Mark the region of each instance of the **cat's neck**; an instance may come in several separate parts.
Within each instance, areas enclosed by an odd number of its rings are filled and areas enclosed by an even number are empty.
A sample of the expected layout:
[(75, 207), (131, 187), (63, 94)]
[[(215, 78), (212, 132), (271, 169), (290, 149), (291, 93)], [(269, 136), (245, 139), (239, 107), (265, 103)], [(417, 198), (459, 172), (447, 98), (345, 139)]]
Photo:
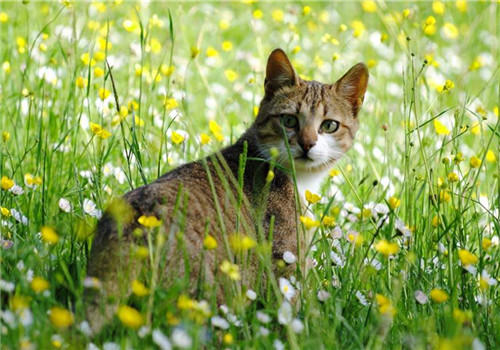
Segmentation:
[(296, 176), (297, 188), (299, 196), (303, 205), (307, 205), (305, 195), (306, 189), (315, 194), (320, 194), (321, 185), (324, 181), (328, 174), (329, 170), (328, 167), (320, 170), (315, 171), (299, 170), (296, 171)]

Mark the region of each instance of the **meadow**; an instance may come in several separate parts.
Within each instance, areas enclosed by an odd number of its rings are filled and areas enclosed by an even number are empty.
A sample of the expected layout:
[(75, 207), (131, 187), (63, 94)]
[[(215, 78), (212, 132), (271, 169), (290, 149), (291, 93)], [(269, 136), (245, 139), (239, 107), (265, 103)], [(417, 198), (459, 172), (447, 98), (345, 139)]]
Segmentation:
[[(499, 100), (499, 36), (500, 10), (498, 1), (363, 2), (191, 2), (49, 1), (0, 1), (0, 343), (2, 349), (123, 349), (170, 348), (293, 349), (500, 349)], [(91, 334), (82, 297), (86, 289), (98, 289), (100, 282), (86, 277), (86, 266), (96, 222), (111, 200), (182, 164), (203, 157), (235, 141), (253, 121), (263, 94), (266, 57), (276, 46), (285, 49), (301, 78), (333, 83), (356, 62), (366, 62), (371, 74), (354, 146), (332, 171), (317, 194), (308, 198), (317, 217), (305, 224), (317, 229), (311, 253), (316, 265), (309, 273), (278, 280), (270, 290), (237, 289), (231, 306), (187, 296), (182, 290), (157, 287), (148, 279), (132, 283), (133, 302), (121, 305), (112, 324), (100, 334)], [(153, 254), (151, 245), (138, 251), (147, 259)], [(240, 283), (228, 273), (227, 284)], [(295, 257), (284, 255), (282, 265)], [(218, 243), (207, 241), (205, 250)]]

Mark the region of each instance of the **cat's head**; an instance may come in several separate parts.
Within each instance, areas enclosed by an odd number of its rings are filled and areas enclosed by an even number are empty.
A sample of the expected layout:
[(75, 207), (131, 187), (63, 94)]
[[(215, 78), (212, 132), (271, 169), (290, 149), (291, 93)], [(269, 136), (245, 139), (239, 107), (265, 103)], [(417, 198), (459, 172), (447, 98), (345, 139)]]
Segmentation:
[(297, 170), (314, 171), (329, 168), (350, 148), (359, 125), (357, 116), (362, 104), (368, 81), (368, 71), (366, 66), (361, 63), (356, 64), (343, 76), (333, 84), (325, 84), (315, 81), (307, 81), (300, 78), (295, 72), (285, 53), (280, 49), (276, 49), (270, 54), (267, 64), (265, 84), (265, 95), (261, 103), (255, 123), (259, 145), (264, 156), (269, 157), (270, 150), (274, 147), (279, 151), (279, 163), (288, 167), (289, 159), (285, 138), (286, 137)]

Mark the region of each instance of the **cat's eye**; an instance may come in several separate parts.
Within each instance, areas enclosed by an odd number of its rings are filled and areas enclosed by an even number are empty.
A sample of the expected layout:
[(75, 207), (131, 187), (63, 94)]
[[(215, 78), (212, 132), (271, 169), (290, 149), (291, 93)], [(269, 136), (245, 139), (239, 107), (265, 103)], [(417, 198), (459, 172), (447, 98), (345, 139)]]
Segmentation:
[(298, 125), (298, 120), (296, 116), (294, 115), (286, 114), (282, 114), (281, 116), (280, 114), (280, 119), (283, 126), (290, 129), (295, 129)]
[(333, 133), (338, 130), (339, 126), (339, 124), (337, 121), (333, 120), (324, 120), (320, 127), (320, 131), (323, 132), (329, 133)]

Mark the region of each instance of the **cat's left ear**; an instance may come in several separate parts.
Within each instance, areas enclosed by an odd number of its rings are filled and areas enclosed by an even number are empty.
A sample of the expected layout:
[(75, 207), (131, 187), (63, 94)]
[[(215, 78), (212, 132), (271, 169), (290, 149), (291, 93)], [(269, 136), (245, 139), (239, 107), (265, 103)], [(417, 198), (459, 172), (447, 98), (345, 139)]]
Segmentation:
[(353, 117), (356, 117), (362, 105), (367, 87), (369, 75), (367, 67), (364, 63), (359, 63), (355, 65), (343, 76), (334, 84), (334, 88), (337, 94), (348, 100), (352, 107)]
[(297, 76), (287, 56), (284, 51), (278, 48), (273, 51), (269, 56), (266, 69), (265, 90), (266, 95), (271, 96), (282, 87), (296, 85), (298, 82)]

